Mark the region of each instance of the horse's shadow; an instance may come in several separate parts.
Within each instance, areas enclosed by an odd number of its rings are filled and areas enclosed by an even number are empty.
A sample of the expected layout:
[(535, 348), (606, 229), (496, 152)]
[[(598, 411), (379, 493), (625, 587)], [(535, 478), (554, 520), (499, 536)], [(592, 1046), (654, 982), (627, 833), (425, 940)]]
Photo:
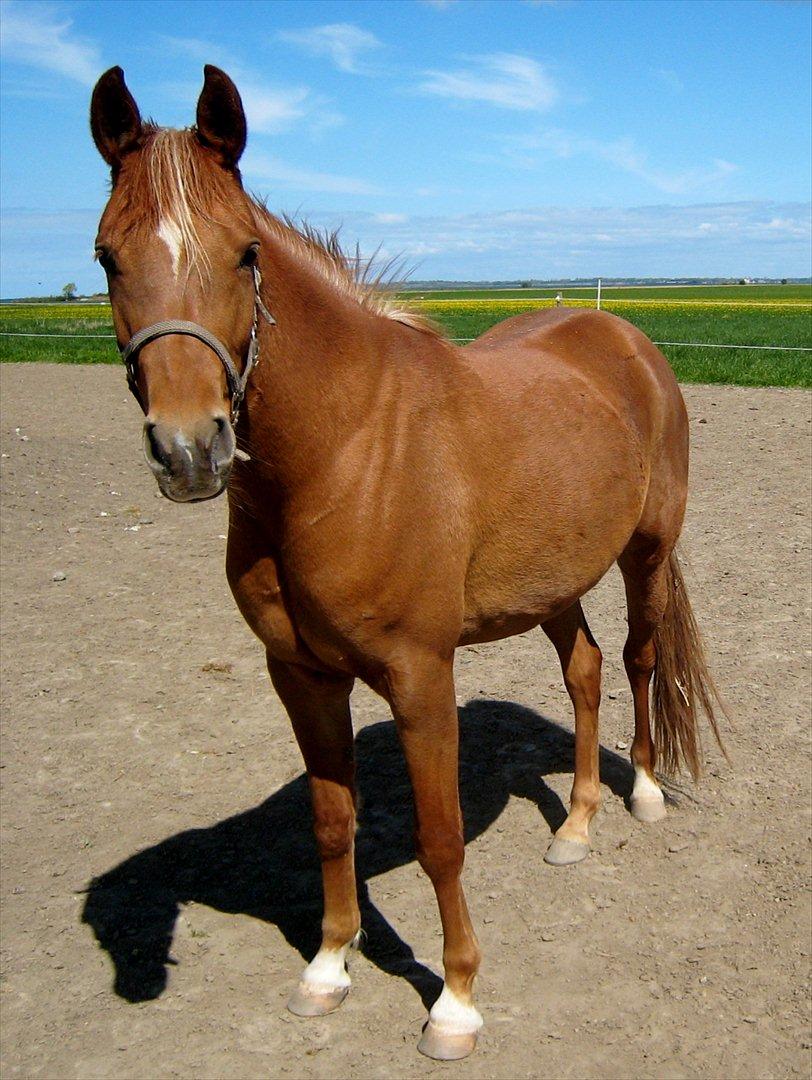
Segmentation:
[[(276, 924), (290, 944), (309, 960), (318, 948), (321, 911), (321, 888), (306, 779), (303, 773), (255, 808), (209, 827), (182, 832), (134, 855), (90, 883), (82, 915), (115, 965), (115, 992), (130, 1002), (155, 999), (165, 988), (176, 919), (181, 905), (192, 900), (224, 912), (246, 914)], [(502, 701), (476, 700), (460, 710), (460, 789), (467, 842), (482, 833), (499, 817), (512, 794), (535, 802), (552, 832), (567, 816), (560, 799), (543, 781), (543, 774), (572, 770), (573, 734), (529, 709)], [(359, 898), (366, 937), (362, 952), (381, 969), (409, 980), (428, 1007), (440, 991), (441, 980), (416, 960), (409, 947), (371, 903), (366, 883), (370, 878), (413, 861), (412, 794), (393, 722), (381, 722), (362, 729), (356, 739), (360, 804), (356, 856)], [(616, 794), (627, 799), (634, 775), (626, 759), (601, 749), (601, 776)]]

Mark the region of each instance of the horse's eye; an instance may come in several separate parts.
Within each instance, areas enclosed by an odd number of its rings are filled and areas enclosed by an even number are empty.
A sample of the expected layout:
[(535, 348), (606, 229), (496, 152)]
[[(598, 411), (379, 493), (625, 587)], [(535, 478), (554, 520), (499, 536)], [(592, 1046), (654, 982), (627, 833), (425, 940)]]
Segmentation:
[(259, 242), (254, 241), (246, 249), (243, 255), (240, 263), (240, 267), (249, 268), (253, 267), (256, 263), (259, 251)]
[(100, 264), (108, 275), (116, 272), (117, 267), (113, 256), (109, 249), (102, 247), (95, 248), (95, 258)]

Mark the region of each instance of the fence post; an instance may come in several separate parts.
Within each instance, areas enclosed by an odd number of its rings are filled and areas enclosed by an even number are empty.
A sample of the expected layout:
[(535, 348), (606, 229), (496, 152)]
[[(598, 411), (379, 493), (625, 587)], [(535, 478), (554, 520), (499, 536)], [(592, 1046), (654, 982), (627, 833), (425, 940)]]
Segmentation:
[(601, 279), (600, 276), (597, 280), (597, 310), (601, 310)]

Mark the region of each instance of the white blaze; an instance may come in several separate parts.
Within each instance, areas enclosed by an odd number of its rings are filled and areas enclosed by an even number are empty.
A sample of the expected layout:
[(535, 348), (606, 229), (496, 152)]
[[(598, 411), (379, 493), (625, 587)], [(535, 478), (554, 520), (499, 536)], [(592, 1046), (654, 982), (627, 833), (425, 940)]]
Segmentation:
[(181, 231), (176, 223), (168, 219), (162, 219), (157, 230), (157, 235), (165, 244), (168, 250), (172, 260), (173, 273), (176, 279), (178, 277), (182, 247), (182, 236)]

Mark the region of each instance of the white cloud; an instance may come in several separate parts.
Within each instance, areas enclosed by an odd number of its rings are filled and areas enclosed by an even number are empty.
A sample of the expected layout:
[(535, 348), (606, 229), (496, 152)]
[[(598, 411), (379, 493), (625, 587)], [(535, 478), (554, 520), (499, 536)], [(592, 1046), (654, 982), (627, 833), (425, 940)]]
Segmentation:
[(310, 105), (310, 91), (306, 88), (269, 89), (255, 84), (242, 82), (240, 92), (250, 130), (261, 132), (270, 132), (282, 130), (308, 114)]
[[(539, 206), (485, 214), (410, 217), (348, 210), (313, 215), (314, 223), (333, 228), (342, 224), (348, 247), (359, 241), (363, 254), (377, 253), (380, 260), (400, 256), (419, 262), (413, 277), (465, 280), (615, 276), (752, 276), (793, 277), (809, 275), (810, 207), (809, 203), (711, 203), (679, 207), (660, 205), (629, 208)], [(0, 255), (3, 296), (16, 296), (58, 292), (65, 280), (76, 280), (82, 293), (104, 287), (102, 273), (91, 258), (90, 245), (98, 219), (98, 210), (5, 209), (0, 219), (3, 242)], [(266, 174), (281, 177), (280, 185), (288, 190), (366, 193), (365, 182), (305, 172), (277, 162), (267, 163)], [(50, 257), (44, 263), (40, 253), (47, 248)]]
[(524, 111), (547, 111), (558, 99), (558, 91), (553, 81), (541, 65), (530, 57), (511, 53), (495, 53), (469, 58), (471, 66), (453, 71), (426, 71), (426, 80), (417, 87), (419, 92), (458, 100), (483, 102), (503, 108)]
[(288, 190), (354, 195), (373, 195), (380, 194), (380, 190), (374, 185), (362, 179), (298, 168), (287, 164), (279, 159), (254, 152), (249, 149), (243, 161), (242, 170), (252, 183), (257, 179)]
[(182, 37), (173, 35), (159, 34), (157, 39), (162, 45), (171, 49), (176, 52), (185, 54), (203, 64), (213, 64), (230, 73), (238, 69), (239, 63), (232, 53), (218, 44), (213, 43), (207, 40), (188, 36)]
[[(199, 38), (162, 35), (159, 40), (168, 48), (191, 57), (201, 63), (215, 63), (228, 73), (237, 85), (245, 109), (249, 131), (256, 133), (273, 133), (286, 130), (298, 123), (304, 124), (312, 134), (318, 134), (326, 128), (338, 126), (344, 122), (344, 117), (330, 106), (326, 99), (306, 86), (269, 86), (248, 69), (232, 54), (220, 46)], [(194, 101), (200, 86), (189, 82), (165, 83), (164, 88), (185, 108)]]
[(368, 54), (381, 47), (382, 43), (374, 34), (350, 23), (335, 23), (300, 30), (280, 31), (278, 35), (279, 39), (301, 48), (311, 55), (328, 57), (340, 71), (354, 74), (370, 74), (371, 70), (364, 60)]
[(656, 68), (651, 71), (656, 78), (660, 80), (663, 84), (676, 93), (682, 93), (685, 88), (684, 82), (674, 70), (666, 68)]
[(540, 158), (546, 155), (564, 159), (576, 156), (585, 156), (595, 158), (643, 180), (655, 189), (666, 194), (679, 195), (715, 187), (739, 167), (723, 159), (715, 159), (709, 164), (673, 170), (663, 169), (652, 164), (647, 153), (638, 147), (632, 139), (624, 137), (613, 141), (600, 140), (555, 129), (502, 138), (506, 162), (520, 168), (533, 169), (538, 167)]
[(100, 73), (101, 63), (96, 45), (82, 41), (72, 35), (72, 19), (60, 15), (57, 8), (49, 4), (30, 4), (23, 6), (13, 0), (4, 0), (0, 6), (0, 49), (4, 61), (28, 65), (61, 75), (89, 86), (93, 84)]
[[(751, 202), (702, 204), (680, 207), (661, 205), (627, 208), (539, 207), (484, 214), (408, 217), (401, 221), (380, 219), (396, 215), (345, 212), (340, 216), (346, 238), (359, 238), (362, 252), (420, 260), (417, 278), (443, 277), (469, 280), (526, 277), (542, 278), (604, 276), (798, 276), (808, 273), (808, 252), (812, 233), (809, 204), (779, 204)], [(321, 214), (318, 223), (328, 226), (339, 224), (332, 215)]]

